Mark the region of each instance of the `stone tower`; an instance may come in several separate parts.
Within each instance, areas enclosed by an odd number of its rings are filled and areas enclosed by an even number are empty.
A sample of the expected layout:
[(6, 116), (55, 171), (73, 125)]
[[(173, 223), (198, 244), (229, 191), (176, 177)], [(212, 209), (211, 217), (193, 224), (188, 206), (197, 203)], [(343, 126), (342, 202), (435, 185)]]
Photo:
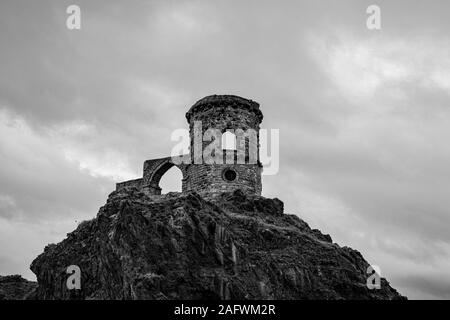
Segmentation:
[[(187, 167), (188, 189), (202, 193), (215, 194), (240, 189), (245, 192), (261, 195), (261, 175), (262, 167), (259, 161), (259, 130), (263, 115), (259, 108), (259, 104), (254, 101), (231, 95), (213, 95), (204, 98), (196, 102), (185, 115), (189, 124), (191, 144), (191, 160), (193, 164)], [(195, 136), (194, 128), (196, 123), (201, 125), (201, 134), (205, 139), (205, 133), (209, 129), (217, 129), (222, 134), (228, 131), (235, 137), (236, 150), (223, 150), (223, 164), (211, 164), (205, 163), (205, 158), (200, 165), (195, 163), (195, 150), (199, 156), (212, 141), (203, 141), (203, 143), (197, 143), (197, 151), (195, 144), (196, 139), (202, 139), (199, 135)], [(245, 161), (238, 161), (238, 151), (241, 145)], [(249, 133), (252, 129), (255, 134), (254, 139), (247, 135), (238, 135), (239, 130), (243, 133)], [(253, 162), (250, 152), (254, 153)]]
[[(181, 171), (183, 176), (182, 185), (182, 192), (195, 191), (203, 195), (215, 196), (223, 192), (229, 192), (239, 189), (246, 193), (260, 195), (262, 190), (261, 181), (262, 166), (259, 160), (259, 130), (263, 116), (258, 103), (251, 100), (231, 95), (212, 95), (197, 101), (186, 114), (186, 118), (189, 124), (190, 140), (190, 154), (186, 157), (191, 160), (182, 164), (170, 157), (148, 160), (144, 162), (144, 171), (143, 178), (117, 183), (116, 190), (129, 187), (136, 187), (141, 189), (149, 195), (161, 195), (161, 190), (159, 182), (164, 173), (172, 167), (177, 166)], [(222, 150), (222, 135), (227, 133), (234, 139), (235, 148), (230, 150)], [(220, 144), (220, 148), (216, 148), (212, 153), (215, 157), (213, 162), (203, 155), (208, 154), (213, 142)]]

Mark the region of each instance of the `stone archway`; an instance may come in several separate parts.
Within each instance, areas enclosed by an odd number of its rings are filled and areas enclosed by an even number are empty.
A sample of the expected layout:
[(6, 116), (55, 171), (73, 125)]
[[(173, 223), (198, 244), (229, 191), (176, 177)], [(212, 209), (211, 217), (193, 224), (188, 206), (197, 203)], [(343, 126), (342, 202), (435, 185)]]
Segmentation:
[(145, 191), (152, 195), (161, 195), (161, 188), (159, 184), (162, 177), (168, 170), (175, 166), (179, 168), (181, 172), (183, 177), (182, 182), (183, 187), (183, 181), (185, 178), (185, 171), (183, 167), (173, 163), (171, 157), (166, 158), (157, 159), (151, 160), (147, 160), (144, 164), (144, 171), (143, 186)]
[(159, 186), (162, 190), (161, 189), (161, 194), (174, 193), (172, 192), (178, 193), (182, 192), (183, 181), (182, 172), (176, 165), (174, 165), (168, 170), (163, 174), (159, 182)]

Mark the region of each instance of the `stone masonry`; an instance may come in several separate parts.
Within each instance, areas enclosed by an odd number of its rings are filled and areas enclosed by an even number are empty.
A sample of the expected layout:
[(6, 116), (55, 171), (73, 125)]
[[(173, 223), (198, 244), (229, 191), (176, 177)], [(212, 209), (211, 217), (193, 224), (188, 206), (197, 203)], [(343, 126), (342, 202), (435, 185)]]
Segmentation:
[[(168, 157), (148, 160), (144, 162), (143, 178), (123, 182), (116, 184), (116, 191), (129, 187), (136, 187), (151, 195), (161, 195), (159, 184), (161, 178), (172, 166), (176, 166), (182, 171), (182, 192), (194, 191), (200, 194), (214, 196), (224, 192), (231, 192), (239, 189), (248, 194), (260, 195), (262, 190), (261, 179), (262, 166), (259, 160), (259, 130), (263, 116), (258, 103), (251, 100), (231, 95), (212, 95), (197, 101), (185, 115), (189, 125), (190, 139), (190, 155), (181, 156), (190, 159), (189, 163), (180, 163), (177, 158)], [(209, 128), (220, 130), (222, 134), (229, 131), (253, 129), (256, 133), (256, 141), (246, 136), (235, 145), (244, 144), (242, 149), (245, 153), (245, 163), (238, 162), (238, 150), (223, 150), (224, 163), (199, 163), (194, 159), (195, 139), (201, 139), (200, 149), (200, 156), (212, 141), (204, 141), (203, 136)], [(201, 122), (201, 137), (194, 137), (195, 133), (194, 126)], [(249, 150), (256, 150), (256, 162), (250, 162)]]

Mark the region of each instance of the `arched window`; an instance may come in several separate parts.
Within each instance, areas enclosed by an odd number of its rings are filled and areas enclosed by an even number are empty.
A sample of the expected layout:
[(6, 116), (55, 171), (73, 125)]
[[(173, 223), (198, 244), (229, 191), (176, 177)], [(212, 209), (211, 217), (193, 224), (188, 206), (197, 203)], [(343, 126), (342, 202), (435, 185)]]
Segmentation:
[(160, 189), (161, 187), (161, 194), (165, 194), (169, 192), (181, 192), (182, 190), (182, 173), (180, 169), (175, 166), (173, 166), (165, 172), (160, 179), (159, 184)]
[(231, 150), (236, 150), (236, 137), (234, 133), (227, 131), (222, 134), (222, 149)]

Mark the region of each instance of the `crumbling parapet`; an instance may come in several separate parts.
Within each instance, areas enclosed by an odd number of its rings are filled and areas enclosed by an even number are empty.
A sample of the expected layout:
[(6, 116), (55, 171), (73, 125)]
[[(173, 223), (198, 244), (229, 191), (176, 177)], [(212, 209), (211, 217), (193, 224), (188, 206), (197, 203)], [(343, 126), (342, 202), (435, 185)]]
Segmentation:
[(116, 190), (120, 190), (129, 187), (135, 187), (140, 189), (142, 187), (142, 183), (143, 179), (142, 178), (138, 178), (140, 179), (136, 179), (122, 182), (116, 184)]
[[(233, 95), (212, 95), (199, 100), (192, 106), (186, 114), (190, 131), (190, 154), (182, 156), (178, 159), (168, 157), (144, 161), (143, 178), (119, 183), (115, 186), (117, 190), (133, 186), (139, 188), (149, 195), (161, 195), (161, 189), (159, 185), (161, 178), (168, 170), (174, 166), (178, 167), (182, 173), (182, 192), (194, 191), (200, 194), (213, 196), (225, 192), (231, 192), (239, 189), (246, 193), (251, 194), (261, 195), (262, 187), (261, 180), (262, 166), (259, 159), (259, 130), (263, 115), (257, 102)], [(195, 161), (195, 140), (200, 134), (200, 149), (201, 155), (210, 142), (202, 139), (208, 129), (218, 130), (222, 134), (228, 131), (242, 130), (248, 132), (249, 130), (255, 133), (253, 139), (246, 135), (238, 142), (245, 147), (238, 150), (243, 153), (244, 164), (239, 161), (237, 150), (223, 150), (224, 159), (223, 163), (208, 163)], [(201, 128), (199, 134), (195, 129), (197, 123), (201, 123)], [(182, 158), (190, 160), (188, 164), (178, 160)], [(248, 159), (254, 159), (253, 163)]]

